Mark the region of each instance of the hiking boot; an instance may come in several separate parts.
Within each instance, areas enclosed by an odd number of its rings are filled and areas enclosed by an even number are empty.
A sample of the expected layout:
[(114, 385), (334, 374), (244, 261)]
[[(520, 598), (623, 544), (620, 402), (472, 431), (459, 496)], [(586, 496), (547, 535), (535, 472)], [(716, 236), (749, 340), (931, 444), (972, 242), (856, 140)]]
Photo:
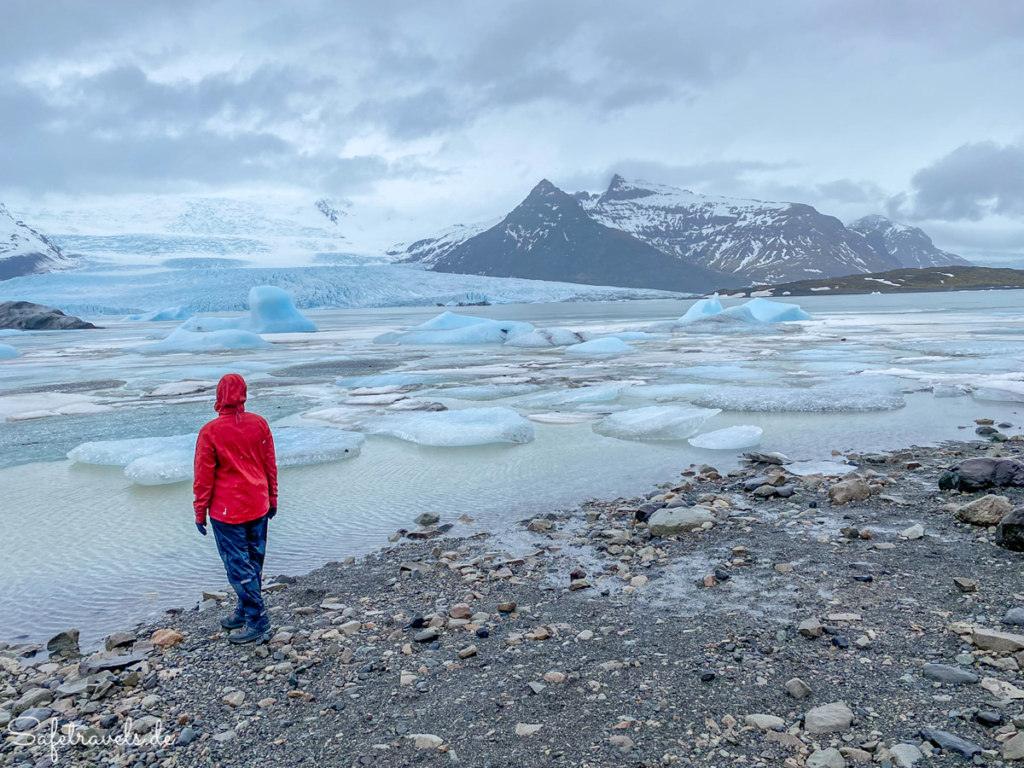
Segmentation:
[(223, 618), (220, 623), (222, 627), (227, 630), (233, 630), (242, 628), (246, 625), (246, 621), (244, 617), (236, 611), (235, 613), (228, 617)]
[(229, 643), (240, 645), (253, 643), (258, 644), (263, 644), (268, 642), (273, 634), (268, 620), (265, 619), (258, 624), (254, 625), (248, 625), (244, 631), (228, 636)]

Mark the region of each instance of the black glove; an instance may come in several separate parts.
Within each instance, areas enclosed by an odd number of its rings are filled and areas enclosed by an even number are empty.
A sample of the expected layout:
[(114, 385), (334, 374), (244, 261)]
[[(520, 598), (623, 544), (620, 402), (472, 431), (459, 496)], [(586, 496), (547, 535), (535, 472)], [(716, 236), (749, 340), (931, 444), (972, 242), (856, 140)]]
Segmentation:
[(277, 507), (270, 507), (267, 514), (267, 519), (272, 520), (276, 516), (277, 512)]
[(201, 535), (206, 536), (207, 532), (206, 523), (196, 523), (196, 527)]

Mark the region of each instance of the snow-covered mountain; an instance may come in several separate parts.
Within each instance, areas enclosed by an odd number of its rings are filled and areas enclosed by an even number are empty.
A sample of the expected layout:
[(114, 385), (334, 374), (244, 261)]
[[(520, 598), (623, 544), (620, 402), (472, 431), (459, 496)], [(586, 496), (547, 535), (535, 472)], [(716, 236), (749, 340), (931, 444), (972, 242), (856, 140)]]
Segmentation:
[(72, 268), (75, 264), (74, 260), (64, 255), (60, 249), (39, 232), (13, 217), (0, 202), (0, 281), (24, 275), (47, 273)]
[(718, 288), (740, 286), (737, 279), (664, 252), (620, 229), (603, 225), (587, 214), (578, 200), (543, 179), (523, 202), (497, 224), (456, 244), (451, 243), (470, 230), (449, 232), (446, 239), (434, 240), (434, 250), (424, 246), (420, 252), (434, 271), (641, 288), (652, 288), (700, 294)]
[(417, 240), (409, 244), (397, 244), (385, 253), (396, 261), (404, 263), (418, 263), (424, 266), (432, 266), (444, 257), (452, 250), (466, 241), (498, 224), (502, 219), (493, 219), (486, 222), (468, 225), (458, 224), (443, 231), (432, 237)]
[(616, 174), (605, 192), (599, 195), (579, 194), (583, 207), (599, 222), (625, 231), (667, 253), (691, 260), (721, 272), (735, 275), (750, 283), (764, 284), (801, 279), (881, 271), (902, 266), (886, 252), (879, 252), (858, 233), (849, 231), (838, 219), (828, 216), (805, 204), (769, 202), (707, 196), (672, 187), (641, 181), (631, 182)]
[(970, 265), (970, 262), (957, 255), (942, 250), (936, 247), (929, 236), (919, 228), (898, 223), (879, 215), (869, 215), (857, 220), (849, 225), (849, 229), (859, 233), (878, 251), (886, 253), (897, 260), (902, 267), (917, 268), (964, 265)]

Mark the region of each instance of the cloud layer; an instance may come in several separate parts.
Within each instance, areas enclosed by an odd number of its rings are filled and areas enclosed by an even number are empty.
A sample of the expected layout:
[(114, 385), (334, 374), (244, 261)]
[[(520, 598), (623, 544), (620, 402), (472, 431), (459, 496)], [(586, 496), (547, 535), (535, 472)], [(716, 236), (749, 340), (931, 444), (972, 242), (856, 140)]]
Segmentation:
[(905, 0), (782, 0), (769, 4), (750, 0), (715, 6), (694, 0), (653, 0), (643, 6), (587, 0), (412, 3), (388, 0), (366, 5), (313, 0), (286, 3), (108, 0), (97, 5), (57, 0), (46, 3), (17, 3), (5, 10), (8, 29), (0, 61), (0, 197), (15, 201), (58, 193), (83, 198), (144, 192), (226, 194), (255, 188), (352, 197), (413, 212), (437, 227), (500, 214), (545, 175), (565, 187), (599, 189), (614, 172), (715, 194), (801, 200), (845, 219), (886, 210), (916, 221), (972, 224), (964, 233), (993, 218), (1024, 225), (1024, 100), (1014, 97), (1024, 65), (1024, 5), (996, 0)]

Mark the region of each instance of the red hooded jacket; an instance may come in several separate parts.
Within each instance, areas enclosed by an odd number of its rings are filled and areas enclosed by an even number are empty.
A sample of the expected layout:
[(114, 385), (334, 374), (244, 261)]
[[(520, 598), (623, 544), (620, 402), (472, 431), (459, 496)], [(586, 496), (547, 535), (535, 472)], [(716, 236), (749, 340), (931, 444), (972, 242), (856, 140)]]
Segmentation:
[(233, 524), (246, 522), (266, 515), (269, 508), (277, 506), (277, 470), (273, 438), (268, 424), (262, 417), (244, 411), (247, 389), (244, 379), (239, 374), (228, 374), (218, 383), (215, 409), (220, 415), (201, 429), (196, 446), (194, 469), (194, 506), (196, 523), (206, 523), (207, 513), (217, 521)]

